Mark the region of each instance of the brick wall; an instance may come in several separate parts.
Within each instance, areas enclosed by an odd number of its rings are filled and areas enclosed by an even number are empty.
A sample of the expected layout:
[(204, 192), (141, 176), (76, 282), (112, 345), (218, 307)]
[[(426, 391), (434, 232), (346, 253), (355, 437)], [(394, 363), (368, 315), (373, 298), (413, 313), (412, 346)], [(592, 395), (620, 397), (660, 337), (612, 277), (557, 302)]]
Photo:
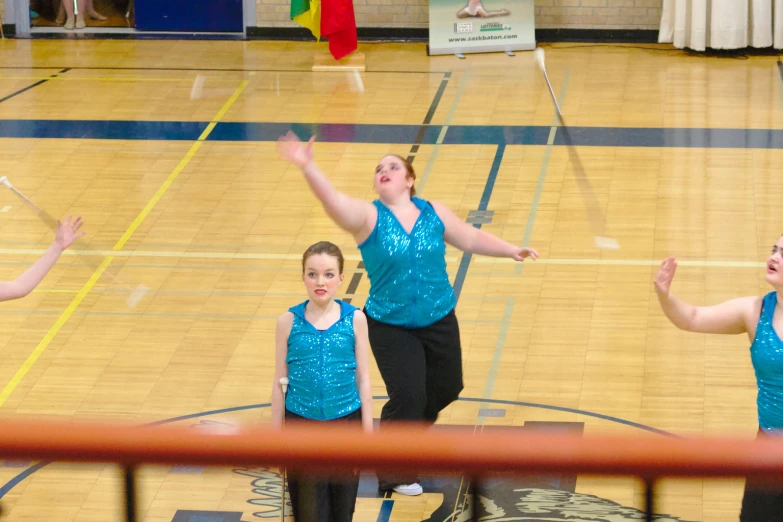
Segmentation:
[[(540, 28), (629, 29), (658, 29), (660, 23), (662, 0), (535, 0), (536, 10), (536, 27)], [(428, 0), (354, 0), (357, 25), (361, 27), (395, 27), (426, 28), (428, 23)], [(257, 0), (257, 26), (296, 26), (288, 20), (290, 0)]]

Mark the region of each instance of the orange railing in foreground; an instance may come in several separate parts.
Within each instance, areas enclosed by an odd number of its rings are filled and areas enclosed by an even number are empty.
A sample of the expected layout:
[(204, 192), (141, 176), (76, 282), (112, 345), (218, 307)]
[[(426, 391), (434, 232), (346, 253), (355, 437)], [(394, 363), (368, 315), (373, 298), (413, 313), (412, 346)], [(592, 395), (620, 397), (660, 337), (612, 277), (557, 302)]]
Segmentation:
[(498, 472), (541, 473), (567, 472), (600, 475), (638, 476), (647, 483), (647, 519), (652, 520), (655, 480), (665, 477), (734, 477), (755, 476), (783, 485), (783, 442), (773, 438), (758, 440), (737, 437), (705, 438), (682, 438), (645, 435), (641, 436), (595, 435), (482, 433), (474, 434), (472, 429), (427, 430), (417, 426), (386, 428), (370, 436), (344, 427), (303, 428), (290, 424), (282, 432), (255, 426), (210, 430), (168, 425), (139, 427), (122, 424), (6, 420), (0, 422), (0, 458), (74, 462), (102, 462), (118, 464), (126, 469), (127, 520), (136, 521), (134, 471), (141, 464), (190, 464), (224, 466), (250, 466), (269, 465), (303, 469), (309, 472), (362, 469), (414, 469), (420, 472), (459, 472), (471, 477), (475, 493), (480, 487), (480, 480)]

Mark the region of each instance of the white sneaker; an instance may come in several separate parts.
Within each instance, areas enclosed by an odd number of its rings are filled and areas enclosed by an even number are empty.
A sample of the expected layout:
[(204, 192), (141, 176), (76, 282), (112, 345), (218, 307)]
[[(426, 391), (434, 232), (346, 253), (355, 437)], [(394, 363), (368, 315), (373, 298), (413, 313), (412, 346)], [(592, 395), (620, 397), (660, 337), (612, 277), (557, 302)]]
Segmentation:
[(423, 489), (419, 483), (413, 483), (415, 484), (403, 485), (394, 486), (393, 491), (400, 494), (410, 496), (415, 496), (423, 494)]

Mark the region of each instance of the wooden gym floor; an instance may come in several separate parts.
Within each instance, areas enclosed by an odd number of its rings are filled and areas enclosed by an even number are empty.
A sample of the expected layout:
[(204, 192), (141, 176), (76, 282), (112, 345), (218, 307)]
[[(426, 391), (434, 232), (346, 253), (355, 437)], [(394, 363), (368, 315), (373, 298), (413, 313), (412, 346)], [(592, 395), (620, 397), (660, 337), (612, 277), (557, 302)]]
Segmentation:
[[(459, 295), (466, 384), (461, 400), (443, 412), (440, 423), (467, 426), (675, 435), (756, 434), (755, 387), (746, 338), (684, 334), (667, 323), (658, 309), (651, 282), (660, 259), (675, 254), (682, 262), (673, 287), (679, 295), (701, 304), (764, 291), (763, 262), (783, 228), (783, 117), (780, 79), (774, 56), (733, 59), (694, 57), (667, 48), (562, 44), (546, 47), (549, 73), (576, 138), (582, 160), (619, 250), (596, 250), (582, 195), (555, 126), (553, 106), (531, 53), (429, 57), (423, 45), (361, 45), (367, 57), (367, 73), (311, 73), (314, 44), (206, 41), (74, 41), (4, 40), (0, 46), (0, 166), (11, 182), (52, 215), (81, 214), (88, 234), (52, 271), (33, 295), (0, 306), (0, 415), (220, 425), (267, 422), (273, 367), (274, 317), (305, 298), (298, 260), (306, 247), (317, 240), (334, 240), (347, 253), (345, 296), (361, 307), (369, 290), (354, 243), (327, 219), (296, 170), (277, 160), (274, 140), (292, 126), (304, 138), (315, 132), (317, 160), (337, 186), (359, 197), (372, 198), (371, 174), (378, 159), (389, 151), (413, 157), (422, 196), (443, 201), (470, 222), (515, 243), (535, 246), (543, 258), (523, 265), (449, 251), (449, 269)], [(142, 471), (141, 502), (146, 522), (249, 521), (277, 518), (278, 478), (272, 469), (154, 468)], [(5, 461), (0, 468), (2, 520), (119, 521), (123, 504), (117, 468)], [(550, 520), (632, 520), (641, 506), (641, 486), (630, 478), (525, 477), (488, 488), (489, 516), (519, 521), (528, 513), (546, 513)], [(379, 496), (370, 475), (363, 479), (355, 520), (405, 522), (463, 520), (466, 483), (458, 478), (426, 478), (422, 497)], [(663, 483), (660, 510), (672, 520), (737, 520), (742, 481), (690, 480)], [(51, 241), (52, 233), (10, 191), (0, 190), (0, 276), (11, 279), (25, 269)], [(379, 415), (385, 390), (373, 362), (374, 411)], [(150, 289), (134, 306), (129, 298), (140, 284)]]

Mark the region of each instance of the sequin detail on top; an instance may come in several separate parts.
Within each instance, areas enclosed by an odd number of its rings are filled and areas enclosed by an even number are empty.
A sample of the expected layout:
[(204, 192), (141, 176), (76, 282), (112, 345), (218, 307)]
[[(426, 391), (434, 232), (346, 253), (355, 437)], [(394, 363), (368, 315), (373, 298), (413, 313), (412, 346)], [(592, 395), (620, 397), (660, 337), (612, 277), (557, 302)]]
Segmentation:
[(414, 196), (413, 201), (421, 211), (409, 235), (391, 210), (378, 200), (373, 202), (378, 212), (377, 222), (371, 234), (359, 247), (371, 286), (365, 309), (371, 318), (388, 324), (410, 328), (426, 327), (445, 317), (456, 306), (456, 298), (447, 273), (445, 260), (446, 246), (444, 239), (445, 227), (430, 203)]
[(332, 420), (349, 414), (362, 407), (356, 380), (355, 338), (353, 324), (353, 314), (357, 308), (340, 300), (336, 300), (340, 305), (340, 318), (326, 330), (317, 330), (305, 317), (306, 301), (288, 310), (294, 314), (294, 318), (288, 340), (288, 350), (287, 357), (289, 385), (286, 400), (286, 409), (305, 418), (322, 421)]
[(783, 431), (783, 342), (774, 329), (772, 322), (777, 302), (777, 295), (774, 291), (767, 294), (763, 299), (762, 312), (758, 323), (755, 337), (750, 349), (758, 386), (757, 402), (759, 427), (767, 432), (773, 431), (778, 432)]

